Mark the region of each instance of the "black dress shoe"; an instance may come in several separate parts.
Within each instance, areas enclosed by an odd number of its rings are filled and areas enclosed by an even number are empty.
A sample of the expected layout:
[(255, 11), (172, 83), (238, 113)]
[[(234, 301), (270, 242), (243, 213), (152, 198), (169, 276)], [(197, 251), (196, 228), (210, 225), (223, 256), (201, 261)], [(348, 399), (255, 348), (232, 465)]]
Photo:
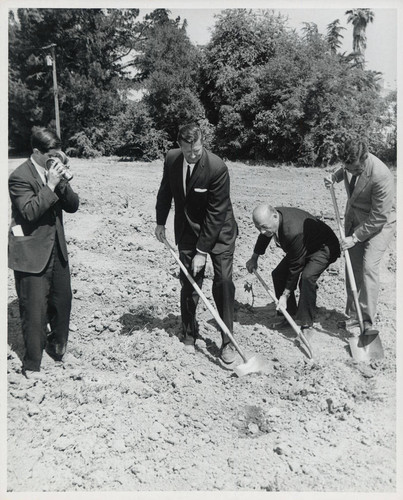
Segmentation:
[(232, 343), (230, 342), (222, 346), (221, 350), (220, 357), (223, 362), (227, 364), (230, 364), (234, 362), (236, 358), (236, 350)]
[[(356, 318), (350, 318), (347, 320), (338, 322), (338, 327), (347, 329), (348, 330), (352, 328), (358, 328), (360, 327), (359, 320)], [(368, 335), (375, 335), (379, 333), (379, 331), (373, 328), (372, 324), (369, 320), (364, 320), (363, 323), (364, 330), (361, 334)]]
[(45, 350), (50, 357), (56, 361), (62, 361), (64, 355), (66, 351), (66, 345), (63, 345), (51, 343), (48, 342), (45, 348)]

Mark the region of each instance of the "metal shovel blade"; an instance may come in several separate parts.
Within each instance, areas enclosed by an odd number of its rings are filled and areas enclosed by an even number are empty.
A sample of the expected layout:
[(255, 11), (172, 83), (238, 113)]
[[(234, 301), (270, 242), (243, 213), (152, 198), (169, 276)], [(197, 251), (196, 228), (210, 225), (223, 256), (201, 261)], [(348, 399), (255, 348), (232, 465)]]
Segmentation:
[(267, 372), (270, 367), (269, 363), (260, 355), (254, 355), (245, 362), (241, 364), (234, 368), (234, 371), (237, 375), (239, 377), (252, 373)]
[(360, 335), (349, 339), (349, 345), (352, 357), (355, 361), (359, 361), (368, 362), (372, 360), (376, 360), (383, 359), (384, 355), (383, 347), (381, 341), (379, 334), (375, 334), (373, 335)]

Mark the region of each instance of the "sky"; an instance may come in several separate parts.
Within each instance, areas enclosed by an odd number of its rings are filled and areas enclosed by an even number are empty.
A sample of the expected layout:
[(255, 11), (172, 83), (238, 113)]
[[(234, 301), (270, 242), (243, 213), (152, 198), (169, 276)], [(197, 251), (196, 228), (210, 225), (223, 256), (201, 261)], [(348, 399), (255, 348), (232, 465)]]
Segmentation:
[[(375, 14), (374, 22), (367, 26), (367, 46), (366, 53), (367, 69), (382, 72), (387, 88), (396, 89), (397, 57), (397, 13), (395, 8), (372, 8)], [(340, 52), (352, 53), (352, 23), (347, 24), (347, 17), (344, 12), (350, 8), (348, 7), (337, 9), (332, 8), (326, 9), (313, 8), (285, 9), (274, 9), (287, 17), (289, 26), (301, 31), (304, 22), (315, 22), (318, 26), (319, 32), (325, 35), (327, 26), (336, 19), (340, 19), (340, 25), (346, 28), (342, 33), (344, 37)], [(188, 23), (187, 32), (191, 41), (197, 44), (204, 44), (208, 43), (215, 20), (214, 15), (220, 14), (220, 9), (196, 9), (170, 9), (173, 19), (180, 15), (181, 19), (187, 18)], [(150, 11), (141, 9), (142, 14)]]

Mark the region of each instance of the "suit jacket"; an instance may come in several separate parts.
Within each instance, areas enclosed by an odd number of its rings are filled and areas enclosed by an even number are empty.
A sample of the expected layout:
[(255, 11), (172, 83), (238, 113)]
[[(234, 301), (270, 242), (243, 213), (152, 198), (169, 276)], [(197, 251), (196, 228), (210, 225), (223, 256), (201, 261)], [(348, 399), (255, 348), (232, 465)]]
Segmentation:
[[(334, 262), (340, 255), (340, 247), (338, 239), (334, 232), (329, 226), (306, 211), (297, 208), (287, 207), (275, 207), (281, 216), (278, 231), (278, 240), (281, 247), (286, 253), (289, 265), (289, 272), (285, 289), (286, 288), (292, 291), (296, 288), (298, 282), (299, 276), (305, 265), (305, 259), (325, 245), (329, 247), (330, 253), (330, 262)], [(258, 237), (253, 253), (260, 255), (264, 254), (272, 238), (261, 234)]]
[(197, 238), (196, 248), (203, 252), (219, 254), (235, 241), (237, 234), (237, 227), (230, 198), (230, 183), (228, 170), (224, 162), (214, 154), (204, 149), (201, 158), (196, 164), (185, 196), (183, 185), (183, 155), (180, 149), (173, 149), (168, 152), (165, 159), (163, 177), (157, 196), (156, 211), (157, 224), (165, 225), (173, 197), (175, 205), (174, 228), (176, 244), (180, 243), (187, 222)]
[[(78, 195), (73, 191), (69, 183), (62, 179), (53, 192), (48, 186), (44, 185), (40, 176), (32, 162), (29, 159), (16, 168), (9, 178), (9, 192), (11, 200), (11, 221), (8, 238), (8, 266), (17, 271), (32, 273), (40, 273), (45, 267), (49, 259), (57, 236), (64, 259), (68, 261), (68, 255), (63, 226), (63, 218), (62, 211), (73, 213), (78, 210), (79, 202)], [(24, 236), (14, 236), (11, 230), (15, 225), (21, 225)]]
[(345, 213), (345, 233), (347, 236), (355, 233), (357, 237), (360, 241), (364, 241), (380, 232), (386, 224), (393, 224), (396, 220), (396, 213), (394, 203), (394, 180), (393, 176), (388, 168), (383, 162), (373, 155), (369, 154), (366, 163), (365, 169), (357, 179), (354, 190), (351, 197), (349, 197), (349, 181), (345, 169), (341, 168), (334, 173), (337, 182), (344, 180), (348, 197)]

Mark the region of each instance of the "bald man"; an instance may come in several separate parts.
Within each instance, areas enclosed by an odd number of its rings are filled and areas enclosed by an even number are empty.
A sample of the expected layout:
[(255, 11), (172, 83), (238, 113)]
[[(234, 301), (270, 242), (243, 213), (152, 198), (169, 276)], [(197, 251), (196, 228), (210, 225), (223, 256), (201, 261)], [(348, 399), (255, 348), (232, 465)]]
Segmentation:
[[(277, 309), (284, 306), (291, 316), (295, 316), (296, 321), (306, 333), (312, 328), (316, 306), (317, 281), (326, 268), (340, 256), (340, 245), (337, 237), (329, 226), (311, 214), (301, 209), (289, 207), (274, 207), (265, 203), (256, 207), (253, 212), (253, 221), (259, 233), (252, 256), (246, 263), (247, 270), (251, 273), (258, 268), (258, 257), (264, 254), (272, 238), (276, 245), (282, 248), (286, 255), (272, 273), (272, 277), (276, 296), (280, 300)], [(298, 307), (294, 292), (299, 282), (300, 293)]]

